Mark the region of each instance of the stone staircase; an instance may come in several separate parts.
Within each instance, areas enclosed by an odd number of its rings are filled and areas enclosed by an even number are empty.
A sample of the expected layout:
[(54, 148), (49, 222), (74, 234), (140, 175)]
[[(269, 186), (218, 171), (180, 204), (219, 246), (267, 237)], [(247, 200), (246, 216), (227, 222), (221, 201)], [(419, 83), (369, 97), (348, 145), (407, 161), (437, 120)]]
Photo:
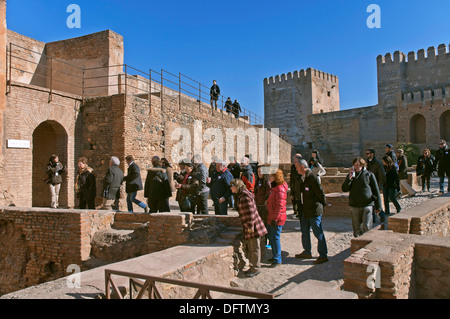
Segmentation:
[(132, 214), (128, 213), (116, 213), (115, 216), (114, 222), (112, 226), (113, 229), (124, 230), (135, 230), (141, 227), (147, 222), (151, 219), (149, 214), (137, 213)]
[[(144, 226), (144, 224), (150, 221), (150, 214), (136, 213), (132, 214), (128, 213), (116, 213), (113, 225), (112, 224), (112, 229), (121, 231), (126, 230), (132, 232)], [(216, 235), (213, 244), (222, 245), (232, 245), (238, 240), (242, 233), (242, 228), (240, 227), (224, 226), (219, 229), (215, 230), (213, 235)], [(214, 221), (214, 215), (198, 217), (198, 215), (195, 215), (190, 226), (191, 232), (200, 229), (207, 231), (208, 228), (217, 227), (218, 223)], [(208, 222), (208, 220), (213, 221), (215, 222)]]

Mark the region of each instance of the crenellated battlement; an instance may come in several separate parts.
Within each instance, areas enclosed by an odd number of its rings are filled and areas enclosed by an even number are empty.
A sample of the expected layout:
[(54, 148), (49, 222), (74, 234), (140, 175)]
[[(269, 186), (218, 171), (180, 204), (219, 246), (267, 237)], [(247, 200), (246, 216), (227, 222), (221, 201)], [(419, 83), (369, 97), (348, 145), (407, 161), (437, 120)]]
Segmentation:
[(425, 102), (438, 101), (442, 100), (447, 102), (450, 101), (450, 84), (449, 86), (430, 89), (420, 90), (420, 89), (409, 92), (403, 92), (402, 97), (403, 102), (408, 103), (406, 104), (413, 103), (418, 103)]
[(284, 73), (280, 75), (272, 76), (263, 79), (264, 85), (268, 85), (291, 81), (296, 80), (303, 80), (308, 81), (312, 79), (313, 77), (318, 78), (334, 83), (338, 82), (338, 77), (335, 75), (326, 72), (311, 68), (308, 68), (305, 72), (304, 68), (299, 71), (289, 72), (286, 74)]
[(416, 52), (411, 50), (407, 55), (399, 51), (395, 51), (393, 55), (391, 53), (387, 53), (383, 56), (384, 55), (378, 55), (377, 60), (377, 65), (384, 65), (398, 63), (426, 62), (437, 60), (446, 59), (450, 58), (450, 45), (448, 46), (445, 44), (440, 44), (437, 49), (433, 46), (429, 47), (427, 50), (421, 49)]

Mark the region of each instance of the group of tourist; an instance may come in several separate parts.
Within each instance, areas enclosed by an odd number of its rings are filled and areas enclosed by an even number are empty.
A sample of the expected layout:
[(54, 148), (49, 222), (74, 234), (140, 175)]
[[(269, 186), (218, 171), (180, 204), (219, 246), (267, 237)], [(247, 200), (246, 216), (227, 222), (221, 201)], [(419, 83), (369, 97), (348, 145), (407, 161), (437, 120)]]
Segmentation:
[[(286, 208), (289, 189), (295, 215), (299, 218), (303, 251), (294, 257), (304, 259), (312, 259), (310, 231), (317, 239), (319, 257), (313, 262), (318, 264), (328, 261), (326, 241), (322, 227), (322, 216), (326, 202), (325, 194), (321, 185), (320, 176), (326, 173), (318, 151), (313, 151), (311, 158), (307, 161), (299, 154), (294, 155), (291, 168), (289, 188), (281, 170), (253, 162), (248, 155), (242, 157), (239, 163), (231, 156), (229, 163), (215, 158), (207, 169), (200, 156), (196, 155), (177, 164), (180, 169), (175, 171), (166, 158), (152, 157), (152, 167), (148, 169), (145, 184), (142, 183), (140, 170), (131, 154), (125, 158), (128, 168), (126, 177), (119, 167), (120, 161), (115, 155), (110, 158), (108, 170), (102, 182), (104, 209), (117, 209), (121, 186), (124, 181), (128, 213), (133, 211), (133, 204), (138, 205), (147, 213), (170, 212), (169, 199), (175, 192), (180, 211), (196, 214), (208, 214), (208, 197), (213, 201), (215, 215), (227, 215), (229, 207), (236, 209), (242, 222), (244, 238), (243, 245), (250, 267), (245, 273), (249, 278), (260, 273), (261, 247), (270, 246), (272, 252), (271, 267), (276, 267), (282, 263), (281, 252), (281, 233), (286, 220)], [(390, 143), (385, 147), (386, 152), (381, 161), (376, 158), (374, 149), (366, 149), (366, 158), (357, 157), (353, 160), (351, 169), (342, 186), (342, 191), (349, 192), (349, 205), (352, 218), (353, 233), (356, 237), (371, 229), (377, 214), (383, 222), (385, 217), (390, 214), (389, 202), (393, 203), (398, 213), (401, 209), (396, 196), (403, 184), (413, 197), (416, 193), (407, 183), (407, 159), (402, 149), (395, 151)], [(436, 159), (427, 148), (419, 158), (416, 173), (422, 177), (424, 191), (426, 184), (428, 191), (431, 173), (437, 169), (439, 178), (440, 192), (444, 192), (444, 178), (450, 176), (450, 151), (445, 141), (441, 140)], [(76, 177), (75, 186), (80, 208), (95, 209), (96, 185), (96, 177), (85, 156), (78, 159), (78, 172)], [(51, 192), (51, 207), (58, 207), (58, 195), (62, 179), (61, 175), (67, 173), (66, 167), (60, 163), (57, 155), (52, 155), (47, 166), (48, 182)], [(136, 198), (137, 192), (144, 189), (145, 203)], [(384, 211), (382, 205), (381, 192), (384, 196)]]
[[(381, 161), (376, 158), (374, 149), (367, 149), (365, 153), (366, 160), (359, 156), (353, 160), (352, 167), (342, 186), (342, 191), (349, 192), (349, 203), (352, 219), (353, 232), (356, 237), (371, 229), (378, 214), (381, 222), (385, 222), (385, 216), (390, 215), (390, 202), (392, 202), (398, 213), (402, 210), (397, 198), (401, 192), (401, 186), (403, 186), (411, 197), (415, 196), (416, 192), (407, 182), (407, 158), (402, 149), (398, 149), (395, 153), (391, 144), (387, 144), (385, 147), (386, 152)], [(429, 149), (424, 149), (422, 154), (418, 159), (416, 170), (417, 176), (421, 176), (422, 184), (422, 191), (425, 192), (425, 188), (430, 192), (430, 182), (431, 176), (436, 170), (439, 177), (439, 188), (440, 194), (444, 194), (444, 182), (445, 176), (450, 177), (450, 158), (448, 146), (445, 140), (440, 140), (438, 149), (434, 158)], [(384, 211), (381, 202), (381, 193), (383, 194), (384, 204)], [(450, 193), (450, 184), (447, 189)]]
[[(230, 97), (228, 97), (225, 103), (224, 107), (227, 114), (233, 114), (235, 118), (239, 118), (239, 115), (242, 110), (240, 105), (237, 99), (233, 102)], [(217, 84), (217, 80), (214, 80), (212, 85), (210, 89), (210, 101), (211, 107), (215, 109), (217, 112), (217, 103), (220, 96), (220, 88)]]

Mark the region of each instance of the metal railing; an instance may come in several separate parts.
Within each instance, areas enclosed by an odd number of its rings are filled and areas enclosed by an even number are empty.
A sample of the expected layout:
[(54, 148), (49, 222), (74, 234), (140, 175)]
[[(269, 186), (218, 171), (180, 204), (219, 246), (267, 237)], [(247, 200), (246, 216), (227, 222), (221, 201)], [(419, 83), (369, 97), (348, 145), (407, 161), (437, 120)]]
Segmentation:
[[(48, 88), (50, 94), (49, 98), (51, 102), (54, 91), (60, 91), (77, 95), (83, 100), (88, 97), (118, 94), (131, 95), (147, 99), (151, 113), (152, 98), (159, 98), (162, 110), (164, 106), (164, 97), (170, 96), (178, 98), (178, 104), (181, 111), (182, 98), (189, 98), (198, 102), (200, 112), (205, 105), (210, 105), (210, 88), (199, 82), (181, 73), (175, 74), (163, 69), (157, 71), (150, 69), (143, 71), (126, 64), (88, 68), (84, 68), (16, 44), (10, 43), (7, 47), (7, 86), (6, 93), (11, 92), (12, 81)], [(261, 125), (267, 128), (274, 128), (273, 124), (242, 106), (238, 117), (244, 118), (251, 125)], [(226, 113), (224, 95), (219, 95), (218, 108), (222, 114)], [(212, 112), (216, 112), (215, 107), (211, 107)]]
[(184, 287), (198, 289), (192, 299), (212, 299), (211, 294), (212, 291), (228, 294), (243, 296), (261, 299), (274, 299), (274, 295), (270, 294), (244, 290), (235, 288), (212, 285), (194, 282), (185, 281), (161, 277), (152, 276), (121, 271), (105, 269), (105, 299), (111, 299), (112, 290), (119, 299), (125, 299), (112, 277), (112, 275), (125, 277), (129, 277), (129, 289), (130, 299), (133, 299), (133, 290), (137, 290), (137, 295), (135, 299), (142, 299), (147, 292), (148, 299), (163, 299), (163, 298), (156, 285), (156, 283), (160, 283)]

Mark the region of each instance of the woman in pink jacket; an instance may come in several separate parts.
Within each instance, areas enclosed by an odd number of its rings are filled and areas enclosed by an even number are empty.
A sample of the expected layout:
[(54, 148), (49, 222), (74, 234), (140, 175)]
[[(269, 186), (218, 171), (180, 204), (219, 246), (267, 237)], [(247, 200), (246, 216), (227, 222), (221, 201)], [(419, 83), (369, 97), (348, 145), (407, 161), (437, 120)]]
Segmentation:
[(271, 190), (268, 199), (267, 205), (268, 213), (267, 220), (269, 241), (272, 248), (273, 258), (268, 260), (272, 262), (271, 267), (275, 267), (281, 264), (281, 244), (280, 239), (283, 225), (285, 224), (286, 218), (286, 213), (287, 195), (288, 185), (284, 180), (283, 173), (279, 168), (276, 173), (270, 174), (269, 178), (271, 183)]

